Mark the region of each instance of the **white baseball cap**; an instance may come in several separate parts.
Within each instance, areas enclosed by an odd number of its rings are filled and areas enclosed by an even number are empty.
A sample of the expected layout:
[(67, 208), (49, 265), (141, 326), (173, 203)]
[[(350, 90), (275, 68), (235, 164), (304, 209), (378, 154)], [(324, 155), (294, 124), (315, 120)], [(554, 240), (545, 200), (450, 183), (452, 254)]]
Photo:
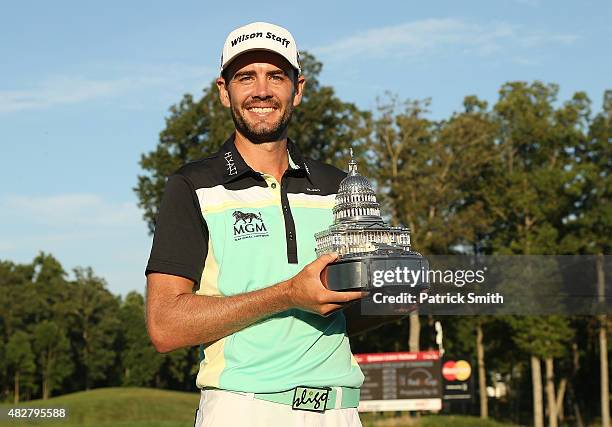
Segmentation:
[(288, 30), (282, 27), (273, 24), (262, 22), (254, 22), (238, 28), (232, 31), (225, 40), (221, 58), (221, 73), (231, 61), (241, 54), (249, 51), (262, 50), (270, 51), (278, 54), (283, 57), (297, 70), (298, 74), (301, 73), (298, 50), (294, 38)]

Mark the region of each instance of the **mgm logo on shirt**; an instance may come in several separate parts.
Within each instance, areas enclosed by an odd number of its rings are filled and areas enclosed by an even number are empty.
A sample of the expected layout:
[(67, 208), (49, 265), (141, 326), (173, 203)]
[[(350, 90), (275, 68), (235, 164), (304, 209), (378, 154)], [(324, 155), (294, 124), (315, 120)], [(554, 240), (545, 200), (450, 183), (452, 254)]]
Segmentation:
[(241, 212), (243, 211), (235, 210), (232, 215), (234, 217), (233, 232), (234, 240), (236, 241), (248, 238), (261, 237), (265, 237), (269, 235), (262, 217), (261, 213)]

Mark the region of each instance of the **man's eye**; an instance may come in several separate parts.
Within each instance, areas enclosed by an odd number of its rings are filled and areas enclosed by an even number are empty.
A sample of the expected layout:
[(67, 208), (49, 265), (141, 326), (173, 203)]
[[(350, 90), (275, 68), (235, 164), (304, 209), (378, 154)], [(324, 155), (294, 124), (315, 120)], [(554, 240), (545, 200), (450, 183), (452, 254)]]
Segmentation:
[(271, 79), (275, 81), (280, 81), (284, 80), (284, 76), (283, 76), (279, 74), (277, 76), (276, 74), (271, 76)]
[(252, 76), (244, 75), (246, 76), (240, 76), (238, 79), (239, 82), (246, 82), (250, 80), (252, 80)]

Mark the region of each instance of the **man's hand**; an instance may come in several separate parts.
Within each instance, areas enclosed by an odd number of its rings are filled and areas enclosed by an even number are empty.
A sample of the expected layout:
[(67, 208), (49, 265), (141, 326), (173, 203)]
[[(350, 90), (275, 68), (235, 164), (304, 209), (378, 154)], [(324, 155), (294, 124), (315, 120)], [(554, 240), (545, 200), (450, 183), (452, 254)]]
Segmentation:
[(350, 302), (358, 299), (366, 295), (366, 292), (356, 291), (338, 292), (332, 291), (325, 287), (321, 280), (321, 273), (327, 265), (337, 259), (337, 254), (325, 254), (306, 266), (295, 276), (287, 281), (287, 294), (292, 307), (324, 316), (326, 316), (337, 310), (342, 308)]

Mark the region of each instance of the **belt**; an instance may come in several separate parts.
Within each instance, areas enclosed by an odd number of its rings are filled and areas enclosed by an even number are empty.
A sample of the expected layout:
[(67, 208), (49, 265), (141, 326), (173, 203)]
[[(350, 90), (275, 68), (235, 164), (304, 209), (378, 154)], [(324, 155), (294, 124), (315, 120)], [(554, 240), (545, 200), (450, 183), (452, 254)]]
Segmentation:
[[(358, 407), (360, 395), (360, 388), (340, 387), (324, 387), (329, 390), (327, 401), (326, 409), (338, 409), (353, 408)], [(256, 399), (293, 406), (296, 388), (294, 388), (286, 391), (273, 393), (254, 393), (253, 396)]]

